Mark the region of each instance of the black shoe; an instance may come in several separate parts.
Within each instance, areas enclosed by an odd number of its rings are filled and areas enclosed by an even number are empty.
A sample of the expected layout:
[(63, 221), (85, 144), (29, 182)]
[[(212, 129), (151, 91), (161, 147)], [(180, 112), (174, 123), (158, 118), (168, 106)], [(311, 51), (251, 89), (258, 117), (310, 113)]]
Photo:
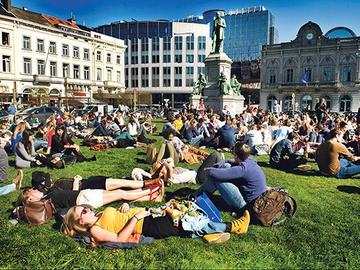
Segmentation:
[(97, 159), (95, 155), (91, 158), (90, 157), (90, 161), (96, 161)]

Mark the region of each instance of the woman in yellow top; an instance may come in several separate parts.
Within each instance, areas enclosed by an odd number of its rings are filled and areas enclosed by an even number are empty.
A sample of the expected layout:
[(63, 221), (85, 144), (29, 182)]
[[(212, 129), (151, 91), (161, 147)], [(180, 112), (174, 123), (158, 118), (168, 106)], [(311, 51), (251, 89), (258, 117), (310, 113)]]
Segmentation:
[(103, 242), (119, 242), (123, 243), (136, 242), (136, 236), (144, 235), (158, 239), (175, 236), (189, 237), (192, 232), (198, 235), (212, 235), (215, 237), (205, 239), (209, 242), (218, 243), (228, 240), (230, 236), (229, 232), (240, 234), (247, 233), (250, 220), (250, 215), (247, 210), (240, 219), (235, 220), (231, 223), (217, 223), (210, 221), (202, 226), (201, 230), (195, 231), (185, 231), (181, 226), (175, 227), (170, 216), (157, 217), (155, 218), (151, 216), (150, 211), (142, 208), (134, 208), (130, 209), (128, 204), (124, 203), (119, 209), (109, 207), (97, 215), (90, 207), (84, 205), (72, 207), (64, 217), (61, 231), (66, 235), (72, 237), (79, 235), (89, 235), (94, 243)]

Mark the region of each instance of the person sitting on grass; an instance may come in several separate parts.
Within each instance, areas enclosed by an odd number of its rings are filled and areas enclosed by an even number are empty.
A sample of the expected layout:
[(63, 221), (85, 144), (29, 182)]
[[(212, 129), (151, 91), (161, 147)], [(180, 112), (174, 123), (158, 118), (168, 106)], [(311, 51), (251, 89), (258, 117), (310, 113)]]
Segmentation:
[(68, 157), (75, 157), (77, 162), (92, 161), (96, 161), (96, 157), (95, 155), (91, 158), (87, 158), (82, 154), (80, 150), (80, 146), (74, 143), (69, 137), (69, 136), (66, 131), (66, 127), (64, 126), (57, 126), (56, 129), (55, 134), (52, 138), (51, 149), (51, 154), (54, 155), (59, 154), (64, 156), (64, 160)]
[(209, 154), (203, 150), (202, 150), (190, 145), (187, 145), (179, 139), (176, 135), (176, 131), (171, 128), (167, 128), (164, 132), (165, 143), (160, 147), (159, 153), (156, 161), (158, 162), (169, 157), (173, 159), (176, 165), (179, 161), (184, 161), (190, 164), (194, 164), (198, 163), (206, 158)]
[[(201, 224), (194, 224), (191, 228), (183, 227), (183, 221), (176, 227), (172, 219), (169, 215), (158, 217), (151, 216), (151, 209), (147, 210), (143, 208), (129, 208), (129, 204), (124, 204), (118, 209), (111, 207), (107, 207), (103, 212), (97, 213), (89, 207), (84, 205), (72, 207), (64, 217), (61, 230), (66, 236), (75, 237), (82, 235), (90, 236), (94, 246), (103, 242), (135, 243), (139, 242), (140, 235), (161, 239), (173, 236), (190, 237), (190, 235), (203, 236), (209, 243), (221, 243), (227, 241), (230, 237), (230, 233), (243, 234), (247, 233), (250, 221), (250, 215), (247, 210), (242, 217), (230, 223), (219, 223), (213, 222), (208, 219)], [(193, 229), (196, 226), (198, 230)]]
[(96, 189), (74, 190), (54, 190), (47, 192), (43, 192), (33, 188), (25, 190), (20, 195), (18, 199), (17, 205), (23, 205), (29, 202), (37, 202), (43, 200), (50, 199), (55, 208), (55, 212), (60, 212), (65, 209), (78, 205), (86, 204), (96, 208), (100, 207), (113, 202), (122, 200), (131, 201), (151, 201), (160, 202), (164, 194), (164, 186), (161, 180), (154, 185), (144, 188), (144, 183), (140, 181), (122, 181), (119, 185), (115, 184), (114, 185), (128, 190), (117, 189), (111, 190)]
[(231, 120), (232, 119), (228, 118), (225, 123), (225, 125), (220, 128), (217, 132), (214, 138), (218, 138), (218, 143), (216, 146), (219, 150), (228, 151), (232, 148), (234, 147), (236, 140), (234, 135), (238, 132), (235, 128), (231, 126)]
[(287, 138), (281, 140), (274, 145), (270, 153), (270, 163), (271, 167), (278, 169), (287, 171), (292, 170), (297, 167), (306, 163), (306, 159), (301, 156), (294, 153), (293, 149), (293, 145), (297, 144), (300, 138), (296, 132), (291, 132)]
[[(317, 163), (321, 173), (326, 176), (334, 176), (337, 178), (348, 178), (360, 173), (360, 166), (353, 163), (359, 161), (360, 157), (354, 155), (347, 149), (345, 145), (341, 143), (342, 137), (342, 131), (338, 129), (332, 129), (330, 132), (330, 140), (323, 142), (317, 150), (315, 159)], [(341, 156), (345, 157), (340, 159), (340, 155)]]
[[(204, 192), (210, 195), (218, 190), (222, 198), (231, 209), (239, 213), (243, 211), (247, 205), (253, 201), (264, 192), (266, 191), (266, 178), (263, 171), (254, 159), (250, 158), (250, 147), (240, 142), (237, 142), (234, 147), (233, 152), (234, 156), (234, 160), (220, 160), (215, 154), (210, 156), (204, 163), (207, 166), (202, 166), (198, 171), (198, 175), (205, 175), (206, 180), (195, 194), (195, 196)], [(211, 164), (211, 161), (218, 162), (215, 164)], [(203, 181), (199, 178), (199, 182)]]
[(17, 143), (15, 151), (15, 163), (16, 167), (21, 168), (26, 168), (42, 166), (46, 166), (50, 168), (63, 168), (66, 166), (62, 160), (58, 160), (52, 163), (51, 157), (47, 157), (41, 154), (36, 154), (34, 147), (33, 137), (34, 133), (30, 130), (25, 130), (22, 135), (21, 141)]

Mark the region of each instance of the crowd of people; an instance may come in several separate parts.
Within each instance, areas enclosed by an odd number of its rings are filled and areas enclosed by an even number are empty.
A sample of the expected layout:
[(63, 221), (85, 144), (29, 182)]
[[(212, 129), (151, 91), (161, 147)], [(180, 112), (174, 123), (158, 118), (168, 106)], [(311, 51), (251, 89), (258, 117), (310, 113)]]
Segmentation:
[[(329, 113), (323, 100), (316, 105), (315, 114), (303, 113), (283, 114), (277, 107), (269, 112), (251, 105), (241, 114), (233, 115), (226, 108), (220, 113), (215, 112), (201, 101), (200, 106), (192, 108), (184, 108), (178, 115), (168, 110), (161, 134), (163, 138), (159, 148), (152, 145), (156, 140), (147, 137), (157, 131), (150, 113), (126, 113), (119, 111), (115, 115), (87, 114), (80, 116), (65, 112), (63, 117), (53, 115), (34, 129), (27, 120), (15, 118), (13, 122), (4, 121), (0, 123), (1, 140), (0, 155), (0, 181), (7, 181), (9, 168), (8, 155), (15, 155), (15, 166), (18, 172), (12, 184), (0, 187), (0, 196), (21, 188), (23, 176), (29, 167), (44, 167), (60, 169), (77, 162), (95, 162), (98, 158), (84, 156), (73, 138), (83, 139), (83, 144), (101, 151), (100, 145), (129, 149), (136, 147), (147, 147), (146, 161), (149, 165), (148, 172), (135, 167), (129, 180), (100, 176), (95, 176), (85, 179), (78, 175), (71, 179), (52, 180), (50, 175), (40, 171), (32, 174), (32, 187), (22, 191), (18, 201), (19, 206), (51, 199), (55, 212), (61, 213), (63, 219), (61, 229), (64, 234), (73, 237), (81, 235), (89, 236), (94, 245), (104, 242), (140, 242), (140, 235), (158, 238), (173, 236), (193, 237), (201, 236), (210, 243), (220, 243), (230, 239), (230, 233), (245, 234), (251, 221), (256, 223), (252, 210), (255, 201), (267, 191), (267, 184), (264, 172), (252, 155), (269, 155), (269, 167), (288, 172), (312, 169), (307, 163), (312, 158), (318, 165), (320, 175), (341, 178), (348, 178), (360, 173), (360, 107), (357, 115)], [(200, 184), (199, 189), (187, 196), (194, 199), (204, 193), (210, 196), (217, 190), (228, 209), (239, 217), (230, 223), (216, 222), (203, 215), (192, 215), (188, 213), (197, 207), (189, 201), (179, 224), (172, 208), (166, 208), (165, 215), (160, 215), (155, 208), (130, 208), (126, 202), (118, 209), (108, 207), (98, 214), (95, 209), (116, 201), (149, 201), (162, 202), (167, 185), (183, 183)], [(199, 165), (196, 171), (181, 167), (182, 162)], [(226, 159), (223, 153), (232, 153), (233, 159)]]

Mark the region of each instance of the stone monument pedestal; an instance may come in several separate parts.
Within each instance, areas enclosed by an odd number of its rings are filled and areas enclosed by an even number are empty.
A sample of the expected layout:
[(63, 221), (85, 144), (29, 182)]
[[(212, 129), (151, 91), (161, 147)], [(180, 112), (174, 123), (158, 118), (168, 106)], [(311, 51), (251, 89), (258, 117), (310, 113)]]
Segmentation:
[[(241, 95), (222, 95), (219, 85), (219, 77), (222, 72), (228, 80), (230, 84), (231, 68), (232, 60), (224, 53), (212, 53), (206, 58), (205, 63), (206, 70), (207, 74), (207, 84), (203, 91), (204, 95), (203, 97), (205, 105), (213, 108), (215, 112), (220, 113), (224, 108), (227, 104), (228, 109), (231, 113), (233, 115), (241, 113), (244, 109), (244, 102), (245, 98)], [(191, 105), (195, 107), (199, 104), (200, 95), (192, 95), (190, 99)]]

